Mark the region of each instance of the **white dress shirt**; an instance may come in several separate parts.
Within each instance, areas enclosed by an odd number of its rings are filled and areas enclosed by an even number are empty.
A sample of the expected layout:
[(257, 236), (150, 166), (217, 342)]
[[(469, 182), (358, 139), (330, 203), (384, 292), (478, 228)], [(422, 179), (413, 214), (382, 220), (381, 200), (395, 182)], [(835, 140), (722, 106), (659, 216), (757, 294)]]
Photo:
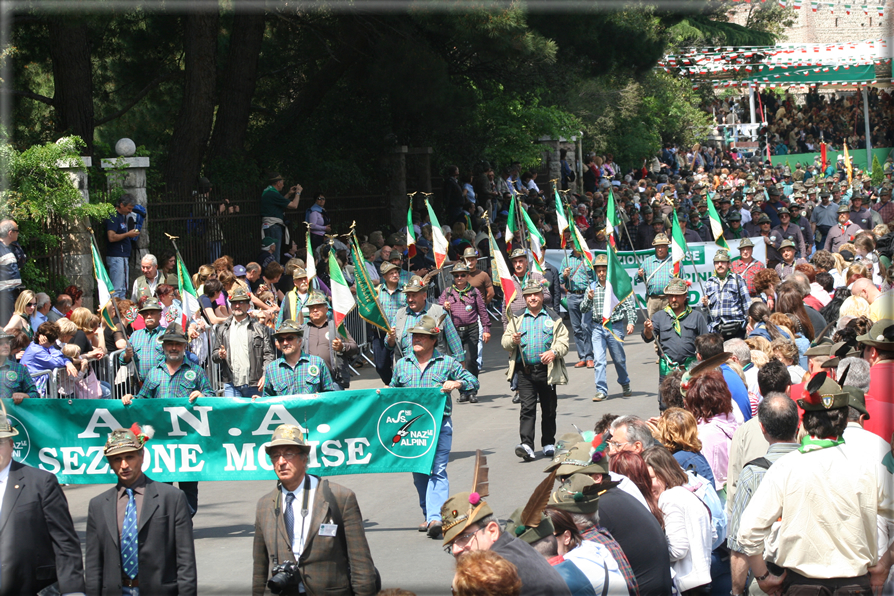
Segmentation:
[(2, 470), (0, 470), (0, 516), (2, 516), (2, 510), (3, 502), (5, 494), (6, 487), (11, 466), (11, 462), (6, 465), (6, 467)]
[[(290, 492), (296, 497), (292, 503), (293, 521), (293, 536), (292, 551), (296, 561), (300, 556), (307, 541), (310, 528), (311, 520), (316, 489), (320, 481), (315, 476), (307, 475), (310, 480), (310, 485), (308, 493), (307, 517), (302, 518), (302, 512), (304, 492), (304, 478), (301, 483), (295, 490)], [(285, 507), (286, 501), (286, 497), (289, 492), (282, 486), (282, 491), (283, 507)]]

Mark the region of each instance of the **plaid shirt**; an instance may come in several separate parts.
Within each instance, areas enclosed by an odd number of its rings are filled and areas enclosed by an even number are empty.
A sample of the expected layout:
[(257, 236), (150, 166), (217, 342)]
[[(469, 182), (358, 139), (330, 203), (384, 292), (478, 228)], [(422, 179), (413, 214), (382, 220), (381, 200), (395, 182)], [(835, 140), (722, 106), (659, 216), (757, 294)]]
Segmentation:
[[(425, 306), (421, 312), (417, 313), (406, 307), (406, 318), (404, 324), (403, 329), (399, 330), (399, 338), (401, 353), (406, 355), (413, 352), (411, 334), (407, 333), (407, 330), (415, 327), (421, 318), (428, 313), (432, 304), (427, 301)], [(465, 352), (461, 341), (450, 316), (446, 316), (441, 324), (442, 328), (441, 332), (444, 336), (452, 356), (460, 361), (464, 360), (464, 356)]]
[(743, 263), (741, 259), (734, 261), (731, 265), (731, 270), (735, 273), (742, 277), (751, 296), (755, 296), (754, 279), (757, 273), (765, 268), (764, 264), (758, 260), (754, 259), (748, 264)]
[(894, 220), (894, 201), (888, 201), (886, 204), (878, 203), (872, 206), (872, 209), (878, 213), (881, 216), (883, 223), (888, 224)]
[(302, 353), (294, 368), (288, 364), (284, 358), (279, 358), (265, 367), (265, 377), (264, 396), (283, 396), (319, 393), (336, 390), (328, 368), (323, 360), (319, 357)]
[(566, 268), (570, 268), (569, 278), (561, 277), (562, 283), (566, 290), (571, 291), (585, 291), (589, 285), (589, 283), (595, 279), (595, 275), (592, 268), (590, 267), (582, 256), (576, 256), (572, 253), (563, 258), (560, 269), (560, 275)]
[(23, 393), (28, 395), (28, 397), (36, 399), (41, 397), (38, 391), (34, 381), (27, 368), (15, 360), (7, 358), (5, 362), (0, 366), (0, 398), (11, 398), (14, 393)]
[(554, 321), (543, 308), (536, 316), (526, 308), (518, 328), (518, 332), (523, 334), (520, 346), (524, 364), (541, 364), (541, 355), (551, 349), (554, 335)]
[(614, 558), (627, 584), (629, 596), (638, 596), (640, 594), (637, 581), (627, 558), (620, 546), (607, 530), (602, 527), (591, 526), (590, 528), (582, 532), (583, 539), (592, 541), (602, 545), (608, 549)]
[[(592, 307), (594, 321), (602, 321), (602, 314), (604, 305), (605, 293), (605, 287), (597, 282), (590, 283), (590, 288), (594, 290), (594, 296), (592, 299), (586, 294), (581, 304), (581, 310), (584, 311)], [(637, 319), (632, 294), (615, 307), (610, 320), (612, 323), (621, 321), (626, 318), (628, 325), (634, 325)]]
[(191, 363), (185, 356), (182, 364), (173, 375), (169, 373), (166, 362), (163, 361), (150, 369), (141, 389), (135, 397), (140, 398), (169, 398), (188, 397), (192, 392), (197, 390), (201, 392), (203, 396), (210, 397), (216, 396), (214, 391), (207, 379), (202, 368)]
[[(166, 330), (160, 326), (152, 330), (145, 328), (135, 331), (130, 338), (130, 342), (133, 347), (133, 360), (136, 366), (139, 378), (143, 381), (147, 379), (150, 371), (160, 363), (164, 362), (165, 358), (161, 343), (157, 341), (158, 337)], [(124, 363), (123, 353), (119, 355), (119, 362)]]
[[(465, 393), (477, 391), (480, 387), (479, 380), (469, 372), (465, 370), (455, 358), (443, 355), (435, 350), (431, 358), (421, 370), (414, 351), (397, 361), (390, 385), (391, 387), (424, 388), (432, 388), (441, 387), (445, 381), (452, 380), (459, 381), (463, 384), (459, 391)], [(445, 406), (444, 416), (450, 416), (452, 412), (452, 400), (449, 393)]]
[(647, 284), (647, 296), (657, 295), (660, 296), (664, 294), (664, 289), (673, 277), (673, 264), (670, 254), (663, 260), (658, 260), (653, 254), (643, 260), (642, 268), (644, 272), (644, 276), (637, 275), (637, 279), (641, 279)]
[(723, 322), (746, 322), (747, 312), (751, 300), (745, 281), (730, 270), (724, 283), (713, 274), (705, 283), (705, 292), (708, 300), (711, 319), (708, 324), (709, 332), (716, 332)]
[(406, 308), (406, 295), (400, 289), (400, 284), (393, 293), (388, 291), (387, 286), (383, 283), (379, 288), (378, 295), (379, 301), (390, 324), (394, 322), (396, 313), (402, 308)]

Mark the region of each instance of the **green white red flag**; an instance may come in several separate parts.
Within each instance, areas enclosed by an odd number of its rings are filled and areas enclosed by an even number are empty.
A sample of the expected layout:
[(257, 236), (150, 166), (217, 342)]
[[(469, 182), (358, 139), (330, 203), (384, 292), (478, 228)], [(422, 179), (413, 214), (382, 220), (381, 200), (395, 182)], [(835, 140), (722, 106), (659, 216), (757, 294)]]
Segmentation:
[[(545, 247), (545, 240), (528, 214), (525, 210), (521, 210), (522, 215), (526, 226), (530, 241), (530, 247), (536, 262), (539, 266), (542, 266), (545, 258), (544, 245)], [(542, 267), (537, 267), (542, 271)]]
[(188, 271), (177, 248), (176, 251), (177, 264), (178, 286), (179, 291), (183, 308), (182, 327), (185, 333), (189, 323), (200, 310), (200, 305), (197, 294)]
[(108, 310), (114, 288), (96, 246), (95, 239), (93, 239), (91, 233), (91, 247), (93, 264), (101, 308), (100, 312), (102, 317), (110, 328), (111, 330), (116, 331), (117, 329), (113, 322), (111, 314)]
[(730, 247), (723, 234), (723, 228), (721, 220), (713, 201), (713, 196), (709, 196), (707, 199), (709, 218), (712, 233), (715, 239), (715, 243), (719, 246), (730, 251)]
[(605, 234), (608, 245), (616, 249), (616, 245), (614, 231), (618, 224), (618, 220), (614, 197), (610, 188), (606, 210), (607, 216), (606, 221)]
[(309, 226), (306, 235), (306, 258), (305, 269), (307, 273), (307, 277), (309, 282), (317, 275), (315, 260), (311, 242), (311, 236)]
[(408, 259), (411, 259), (415, 257), (417, 253), (416, 245), (415, 230), (412, 218), (412, 199), (410, 199), (408, 207), (407, 224), (407, 245)]
[(611, 318), (613, 312), (618, 305), (633, 294), (633, 284), (629, 275), (618, 259), (616, 251), (611, 245), (607, 249), (608, 263), (602, 317), (602, 325), (611, 332), (610, 326), (607, 325)]
[(688, 250), (687, 244), (679, 223), (676, 209), (673, 213), (671, 249), (674, 276), (680, 277), (682, 263)]
[(516, 207), (517, 199), (514, 195), (510, 200), (510, 204), (507, 222), (504, 235), (506, 244), (507, 253), (512, 252), (512, 241), (514, 238), (517, 231), (518, 225), (516, 213)]
[(504, 297), (504, 309), (505, 311), (515, 298), (516, 288), (511, 272), (505, 260), (494, 239), (492, 231), (488, 227), (488, 232), (491, 255), (494, 261), (494, 271), (497, 275)]
[(556, 212), (558, 232), (561, 239), (561, 247), (564, 251), (566, 247), (566, 241), (564, 233), (569, 227), (569, 222), (566, 218), (564, 208), (557, 189), (554, 188), (555, 208)]
[(592, 269), (594, 265), (594, 257), (581, 234), (579, 229), (576, 224), (570, 226), (572, 233), (572, 237), (575, 250), (582, 254), (588, 265)]
[[(329, 260), (330, 277), (331, 301), (333, 314), (333, 320), (338, 333), (347, 339), (347, 333), (344, 323), (344, 319), (356, 306), (355, 300), (345, 279), (342, 271), (337, 259), (331, 254)], [(365, 268), (365, 261), (355, 262), (355, 267)]]
[(448, 248), (448, 244), (432, 207), (427, 199), (425, 201), (432, 227), (433, 250), (436, 269), (441, 269), (447, 257)]

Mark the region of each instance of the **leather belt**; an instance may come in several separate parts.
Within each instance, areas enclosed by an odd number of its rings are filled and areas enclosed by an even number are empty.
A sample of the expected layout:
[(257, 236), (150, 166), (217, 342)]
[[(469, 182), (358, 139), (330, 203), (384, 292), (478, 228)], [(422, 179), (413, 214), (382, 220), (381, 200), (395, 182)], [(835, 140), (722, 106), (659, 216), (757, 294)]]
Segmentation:
[(458, 332), (460, 332), (464, 331), (473, 327), (478, 327), (478, 322), (467, 325), (461, 326), (457, 326), (456, 328)]
[(138, 578), (132, 579), (122, 575), (122, 587), (128, 587), (130, 588), (139, 587), (139, 583)]
[(569, 290), (566, 292), (570, 294), (581, 295), (583, 294), (587, 291), (585, 290)]

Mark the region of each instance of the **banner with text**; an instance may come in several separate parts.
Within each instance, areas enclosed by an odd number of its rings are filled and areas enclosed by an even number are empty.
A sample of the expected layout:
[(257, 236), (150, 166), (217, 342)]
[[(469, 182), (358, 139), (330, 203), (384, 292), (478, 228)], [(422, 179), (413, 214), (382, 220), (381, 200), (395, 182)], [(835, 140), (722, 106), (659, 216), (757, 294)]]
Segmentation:
[(201, 398), (191, 405), (185, 398), (171, 399), (135, 400), (129, 407), (116, 400), (75, 400), (53, 399), (27, 400), (18, 406), (4, 399), (10, 420), (20, 434), (13, 438), (15, 460), (54, 473), (62, 484), (114, 483), (116, 479), (102, 453), (108, 434), (118, 428), (128, 428), (134, 423), (152, 426), (156, 435), (146, 443), (143, 470), (156, 481), (262, 480), (276, 478), (264, 447), (279, 424), (294, 424), (304, 429), (306, 442), (311, 446), (307, 471), (320, 476), (368, 473), (430, 472), (447, 396), (438, 389), (402, 389), (384, 388), (248, 400), (236, 398)]
[[(721, 248), (713, 242), (705, 243), (689, 243), (688, 252), (683, 262), (680, 276), (692, 282), (689, 291), (689, 303), (693, 306), (700, 303), (702, 296), (699, 280), (703, 281), (712, 275), (714, 270), (713, 263), (714, 254)], [(621, 251), (617, 253), (620, 261), (633, 280), (637, 306), (646, 306), (646, 287), (644, 281), (636, 278), (639, 263), (644, 259), (654, 254), (654, 249), (636, 251)], [(766, 245), (762, 237), (751, 238), (754, 244), (753, 258), (766, 264)], [(546, 250), (546, 261), (553, 265), (561, 273), (561, 264), (566, 251), (555, 249)], [(738, 240), (728, 240), (731, 247), (730, 256), (733, 261), (738, 260)], [(594, 254), (606, 253), (604, 251), (593, 250)]]

